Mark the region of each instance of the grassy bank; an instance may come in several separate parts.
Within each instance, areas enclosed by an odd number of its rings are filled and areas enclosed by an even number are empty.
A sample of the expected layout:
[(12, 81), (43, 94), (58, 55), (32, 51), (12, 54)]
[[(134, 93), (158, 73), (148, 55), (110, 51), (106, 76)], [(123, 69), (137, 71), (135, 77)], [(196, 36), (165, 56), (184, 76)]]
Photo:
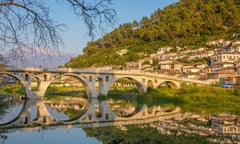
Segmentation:
[(76, 97), (87, 98), (87, 95), (84, 89), (77, 87), (59, 87), (49, 86), (45, 94), (45, 97), (48, 99), (60, 100), (70, 96), (72, 97)]
[(155, 105), (168, 106), (177, 106), (181, 107), (182, 111), (185, 112), (192, 112), (202, 114), (208, 114), (228, 112), (232, 114), (240, 115), (240, 89), (225, 89), (217, 87), (206, 86), (202, 87), (196, 86), (187, 86), (185, 85), (181, 87), (183, 88), (177, 89), (172, 89), (165, 87), (160, 88), (156, 89), (150, 89), (147, 93), (142, 96), (143, 101), (149, 106)]
[(15, 84), (10, 84), (4, 85), (0, 85), (0, 94), (4, 95), (19, 96), (23, 96), (24, 94), (24, 89), (21, 84), (17, 83)]

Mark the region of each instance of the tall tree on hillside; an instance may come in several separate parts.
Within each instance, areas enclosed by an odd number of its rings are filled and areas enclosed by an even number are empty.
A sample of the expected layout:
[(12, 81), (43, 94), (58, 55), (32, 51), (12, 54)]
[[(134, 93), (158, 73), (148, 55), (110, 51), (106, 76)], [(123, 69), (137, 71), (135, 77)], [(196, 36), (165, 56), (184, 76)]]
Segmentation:
[[(40, 48), (57, 49), (64, 43), (59, 33), (63, 29), (63, 24), (56, 22), (51, 16), (51, 8), (46, 1), (40, 0), (0, 0), (0, 50), (3, 51), (5, 50), (14, 52), (17, 50), (22, 50), (22, 48)], [(115, 10), (111, 8), (112, 0), (96, 0), (92, 1), (82, 0), (55, 0), (56, 4), (62, 4), (70, 7), (78, 18), (82, 18), (83, 21), (86, 25), (89, 31), (88, 32), (89, 36), (94, 36), (95, 29), (103, 29), (114, 23), (114, 18), (116, 14)]]

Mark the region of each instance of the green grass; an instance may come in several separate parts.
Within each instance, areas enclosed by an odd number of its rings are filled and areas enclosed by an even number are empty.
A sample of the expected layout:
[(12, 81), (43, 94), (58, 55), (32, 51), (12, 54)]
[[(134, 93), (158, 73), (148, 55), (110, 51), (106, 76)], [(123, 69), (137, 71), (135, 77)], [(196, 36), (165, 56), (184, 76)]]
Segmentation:
[(46, 90), (45, 97), (48, 99), (53, 99), (58, 100), (63, 99), (70, 96), (72, 97), (76, 97), (87, 98), (87, 94), (86, 94), (85, 90), (81, 89), (83, 88), (75, 87), (56, 87), (50, 86), (49, 88), (48, 86), (47, 92)]
[(206, 114), (221, 113), (228, 112), (233, 114), (240, 115), (240, 96), (239, 94), (240, 90), (238, 89), (225, 89), (217, 87), (205, 86), (206, 87), (190, 86), (184, 86), (180, 89), (172, 89), (164, 87), (162, 88), (154, 89), (150, 89), (147, 93), (143, 95), (144, 102), (148, 105), (150, 106), (155, 105), (160, 105), (162, 106), (170, 104), (169, 105), (179, 106), (182, 110), (182, 112), (192, 112), (202, 114)]
[(8, 95), (17, 96), (17, 97), (19, 96), (23, 96), (24, 94), (24, 89), (20, 83), (14, 83), (16, 84), (12, 84), (0, 85), (0, 94), (4, 95)]
[(139, 105), (145, 104), (149, 107), (161, 105), (160, 106), (166, 109), (172, 109), (176, 107), (180, 107), (183, 113), (186, 112), (191, 112), (199, 114), (204, 114), (208, 115), (221, 113), (228, 112), (232, 114), (240, 115), (240, 88), (230, 89), (225, 89), (220, 87), (208, 86), (200, 86), (192, 85), (190, 86), (184, 85), (179, 89), (174, 89), (166, 87), (162, 87), (155, 89), (148, 89), (147, 93), (140, 95), (135, 89), (126, 91), (123, 90), (113, 89), (109, 92), (109, 95), (104, 97), (103, 100), (107, 99), (120, 100), (125, 100), (131, 102), (135, 102)]
[(6, 114), (6, 109), (10, 108), (8, 107), (10, 106), (8, 101), (5, 100), (3, 100), (9, 96), (13, 96), (18, 99), (19, 98), (23, 96), (24, 94), (24, 89), (20, 83), (18, 82), (14, 83), (16, 84), (10, 84), (0, 85), (0, 118), (5, 112)]

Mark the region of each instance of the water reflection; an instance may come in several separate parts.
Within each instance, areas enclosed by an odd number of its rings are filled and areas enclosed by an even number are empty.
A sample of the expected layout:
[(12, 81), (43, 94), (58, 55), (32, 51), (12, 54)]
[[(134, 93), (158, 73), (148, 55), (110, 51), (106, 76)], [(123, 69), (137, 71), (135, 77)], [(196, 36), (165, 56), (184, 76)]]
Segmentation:
[(24, 96), (24, 89), (21, 84), (20, 81), (13, 77), (5, 74), (1, 74), (0, 77), (0, 124), (3, 124), (8, 123), (14, 120), (20, 113), (23, 108), (24, 104), (25, 101), (22, 99)]
[(72, 98), (67, 97), (59, 100), (44, 100), (43, 102), (48, 111), (57, 121), (61, 121), (72, 120), (78, 118), (84, 114), (87, 111), (89, 104), (88, 100), (84, 98), (70, 97)]
[(20, 98), (15, 96), (5, 95), (0, 95), (1, 103), (1, 111), (0, 120), (0, 124), (4, 124), (9, 123), (14, 120), (14, 119), (18, 117), (18, 116), (22, 110), (24, 106), (24, 102), (26, 102)]
[(73, 143), (92, 144), (100, 144), (101, 142), (94, 138), (90, 137), (88, 137), (84, 131), (80, 128), (72, 128), (70, 129), (63, 126), (57, 126), (59, 127), (43, 128), (33, 128), (25, 129), (22, 131), (11, 131), (3, 133), (1, 134), (3, 135), (7, 135), (8, 138), (4, 140), (0, 139), (2, 143), (7, 144), (69, 144)]
[(110, 108), (117, 116), (122, 117), (128, 117), (132, 116), (140, 111), (143, 105), (143, 104), (140, 100), (139, 89), (138, 91), (137, 83), (135, 80), (128, 78), (121, 78), (114, 82), (110, 88), (110, 90), (107, 98), (107, 102)]
[(128, 117), (133, 115), (138, 112), (137, 109), (138, 111), (138, 106), (134, 103), (128, 102), (130, 101), (122, 100), (116, 100), (110, 99), (112, 100), (108, 100), (108, 102), (109, 106), (114, 113), (118, 116), (123, 117)]
[(78, 118), (82, 116), (87, 110), (89, 106), (87, 91), (85, 86), (81, 80), (76, 78), (72, 76), (62, 76), (60, 77), (55, 79), (49, 86), (45, 94), (45, 96), (43, 102), (47, 110), (52, 116), (56, 121), (70, 121)]

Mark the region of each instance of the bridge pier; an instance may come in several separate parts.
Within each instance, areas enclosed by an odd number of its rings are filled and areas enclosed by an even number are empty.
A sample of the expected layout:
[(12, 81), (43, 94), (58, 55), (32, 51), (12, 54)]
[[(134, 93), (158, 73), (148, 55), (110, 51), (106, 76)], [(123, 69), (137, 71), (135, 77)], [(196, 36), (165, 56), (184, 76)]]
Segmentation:
[(38, 101), (36, 105), (37, 105), (37, 107), (39, 115), (38, 114), (39, 118), (37, 118), (41, 121), (40, 122), (47, 124), (51, 123), (51, 122), (53, 119), (52, 115), (49, 113), (45, 105), (42, 101)]
[(25, 95), (27, 99), (42, 99), (44, 96), (41, 95), (41, 93), (31, 91), (31, 90), (25, 88)]
[(41, 81), (40, 85), (39, 86), (38, 91), (35, 92), (35, 93), (38, 97), (43, 98), (48, 87), (51, 82), (52, 81)]
[(89, 94), (90, 94), (89, 97), (92, 98), (97, 98), (99, 96), (99, 92), (95, 90), (91, 90)]
[(29, 81), (23, 81), (22, 84), (25, 94), (25, 97), (28, 99), (40, 99), (44, 96), (44, 92), (40, 90), (41, 91), (32, 91), (31, 88), (31, 82)]
[(77, 120), (75, 121), (80, 122), (88, 122), (105, 121), (111, 121), (115, 119), (117, 117), (115, 113), (110, 109), (108, 104), (107, 101), (100, 101), (96, 98), (91, 98), (90, 101), (90, 103), (88, 111), (82, 116)]
[(103, 88), (99, 90), (99, 95), (102, 95), (107, 96), (108, 94), (108, 89), (105, 87), (103, 87)]

